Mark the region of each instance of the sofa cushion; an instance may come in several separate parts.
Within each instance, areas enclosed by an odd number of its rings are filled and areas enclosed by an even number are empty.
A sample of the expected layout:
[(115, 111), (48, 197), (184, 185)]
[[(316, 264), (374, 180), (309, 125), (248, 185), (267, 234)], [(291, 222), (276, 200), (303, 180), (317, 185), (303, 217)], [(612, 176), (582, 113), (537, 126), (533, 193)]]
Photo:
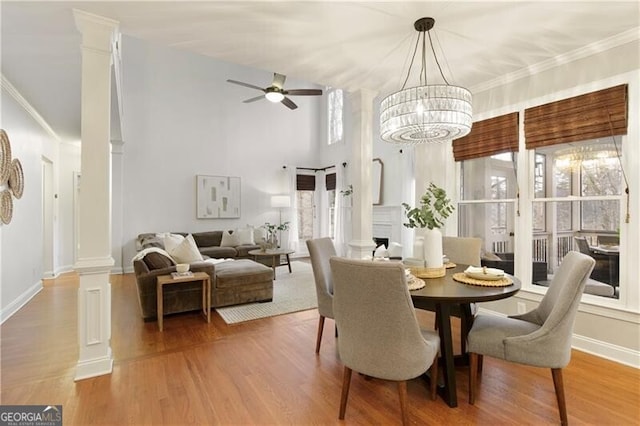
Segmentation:
[(197, 246), (200, 248), (204, 247), (219, 246), (221, 245), (222, 235), (222, 231), (209, 231), (205, 232), (195, 233), (192, 234)]
[(223, 231), (220, 246), (223, 247), (234, 247), (238, 245), (237, 237), (234, 232), (234, 234), (230, 233), (230, 231)]
[(235, 248), (237, 252), (237, 257), (244, 258), (253, 258), (248, 252), (252, 250), (258, 249), (261, 247), (258, 245), (242, 245), (235, 247)]
[(173, 249), (168, 251), (171, 256), (176, 262), (181, 263), (189, 263), (203, 260), (202, 256), (191, 234), (186, 237), (182, 239), (184, 240)]
[(168, 267), (174, 266), (175, 262), (170, 258), (158, 252), (150, 252), (144, 256), (143, 261), (147, 266), (149, 270), (162, 269)]
[(216, 278), (215, 283), (215, 288), (228, 288), (265, 282), (273, 279), (273, 269), (248, 259), (240, 259), (216, 264), (215, 269)]
[(204, 255), (208, 256), (212, 258), (234, 258), (238, 255), (238, 251), (233, 247), (224, 247), (214, 246), (212, 247), (199, 247), (200, 253)]

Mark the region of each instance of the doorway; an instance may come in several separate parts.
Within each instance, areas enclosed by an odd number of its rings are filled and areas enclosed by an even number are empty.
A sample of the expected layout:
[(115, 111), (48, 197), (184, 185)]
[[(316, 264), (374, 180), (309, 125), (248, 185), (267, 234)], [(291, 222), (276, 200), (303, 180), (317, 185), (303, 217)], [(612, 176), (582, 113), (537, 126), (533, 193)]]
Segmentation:
[(42, 215), (43, 237), (43, 278), (51, 278), (55, 276), (54, 269), (54, 239), (53, 235), (54, 225), (54, 204), (53, 177), (53, 163), (45, 157), (42, 157)]

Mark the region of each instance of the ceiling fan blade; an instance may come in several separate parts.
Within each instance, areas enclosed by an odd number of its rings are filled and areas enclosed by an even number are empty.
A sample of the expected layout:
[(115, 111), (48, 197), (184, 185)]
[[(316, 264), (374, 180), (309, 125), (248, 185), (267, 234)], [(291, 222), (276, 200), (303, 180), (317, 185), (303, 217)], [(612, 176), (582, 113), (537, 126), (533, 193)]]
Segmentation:
[(227, 82), (239, 85), (250, 88), (256, 89), (264, 92), (265, 91), (263, 88), (247, 83), (229, 79), (228, 78)]
[(318, 89), (290, 89), (292, 90), (287, 90), (283, 92), (283, 93), (287, 95), (298, 96), (309, 96), (322, 95), (322, 90)]
[(243, 103), (249, 103), (257, 101), (263, 99), (265, 99), (265, 96), (263, 95), (261, 95), (259, 96), (245, 100), (244, 99)]
[(286, 97), (285, 96), (281, 102), (281, 103), (288, 107), (289, 109), (293, 110), (297, 109), (297, 106), (293, 101)]
[(274, 72), (274, 77), (273, 79), (272, 86), (277, 87), (280, 89), (283, 89), (286, 78), (286, 76), (281, 74), (275, 73)]

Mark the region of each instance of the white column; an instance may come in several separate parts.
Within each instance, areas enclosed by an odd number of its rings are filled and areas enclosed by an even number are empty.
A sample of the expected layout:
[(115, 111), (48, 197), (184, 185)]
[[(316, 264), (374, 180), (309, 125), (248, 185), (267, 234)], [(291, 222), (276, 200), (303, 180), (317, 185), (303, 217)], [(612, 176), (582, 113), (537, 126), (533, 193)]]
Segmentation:
[(111, 325), (111, 291), (109, 276), (114, 261), (111, 255), (111, 169), (110, 120), (111, 76), (111, 62), (112, 40), (118, 29), (118, 22), (74, 9), (75, 23), (82, 35), (81, 108), (81, 159), (82, 189), (79, 213), (79, 248), (77, 261), (74, 267), (80, 275), (80, 284), (78, 292), (78, 325), (79, 359), (77, 365), (75, 380), (112, 373), (113, 358), (110, 345)]
[(351, 156), (351, 175), (353, 182), (352, 235), (349, 244), (351, 251), (351, 257), (358, 259), (371, 255), (374, 248), (372, 226), (372, 147), (373, 141), (372, 128), (374, 92), (363, 89), (356, 92), (349, 92), (350, 102), (352, 106), (351, 129), (352, 140), (350, 141), (352, 149)]
[(111, 139), (111, 171), (112, 179), (111, 196), (112, 218), (111, 223), (112, 227), (111, 248), (111, 252), (115, 263), (111, 273), (118, 274), (126, 272), (125, 268), (129, 267), (129, 259), (123, 259), (123, 175), (123, 165), (124, 143), (122, 140), (117, 140)]

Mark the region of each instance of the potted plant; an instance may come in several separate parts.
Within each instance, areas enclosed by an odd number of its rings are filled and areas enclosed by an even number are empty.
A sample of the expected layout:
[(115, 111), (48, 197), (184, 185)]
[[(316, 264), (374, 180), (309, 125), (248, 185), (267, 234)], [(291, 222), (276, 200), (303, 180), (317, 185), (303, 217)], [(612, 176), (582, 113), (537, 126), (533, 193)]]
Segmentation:
[(278, 242), (277, 231), (284, 231), (288, 230), (289, 226), (289, 222), (287, 221), (278, 225), (267, 222), (262, 226), (265, 228), (267, 235), (265, 242), (265, 249), (274, 249), (278, 248)]
[(425, 239), (421, 242), (417, 237), (414, 246), (414, 258), (424, 258), (426, 268), (440, 268), (443, 266), (442, 255), (442, 234), (439, 229), (444, 226), (446, 220), (454, 210), (454, 208), (444, 189), (440, 188), (431, 181), (424, 195), (420, 199), (420, 205), (413, 208), (406, 203), (401, 203), (405, 209), (408, 222), (403, 224), (405, 227), (426, 229), (423, 233)]

